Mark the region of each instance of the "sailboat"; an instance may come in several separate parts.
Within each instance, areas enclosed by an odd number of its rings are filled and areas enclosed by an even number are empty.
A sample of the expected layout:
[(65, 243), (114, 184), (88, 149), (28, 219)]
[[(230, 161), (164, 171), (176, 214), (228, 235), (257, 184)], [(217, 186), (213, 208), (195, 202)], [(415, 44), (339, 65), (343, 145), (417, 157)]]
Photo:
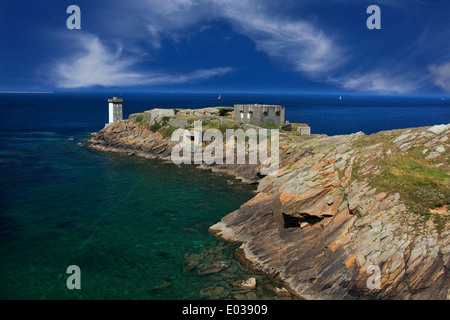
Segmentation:
[(339, 96), (339, 100), (342, 100), (342, 96)]
[(221, 99), (221, 95), (219, 93), (218, 99), (220, 100)]

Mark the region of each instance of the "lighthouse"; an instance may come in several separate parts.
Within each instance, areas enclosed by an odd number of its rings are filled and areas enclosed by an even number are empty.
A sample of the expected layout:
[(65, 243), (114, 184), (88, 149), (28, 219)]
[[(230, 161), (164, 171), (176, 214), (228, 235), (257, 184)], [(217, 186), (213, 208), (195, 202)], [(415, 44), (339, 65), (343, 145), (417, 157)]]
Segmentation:
[(109, 107), (109, 124), (122, 120), (122, 107), (123, 99), (117, 98), (116, 94), (112, 99), (108, 99)]

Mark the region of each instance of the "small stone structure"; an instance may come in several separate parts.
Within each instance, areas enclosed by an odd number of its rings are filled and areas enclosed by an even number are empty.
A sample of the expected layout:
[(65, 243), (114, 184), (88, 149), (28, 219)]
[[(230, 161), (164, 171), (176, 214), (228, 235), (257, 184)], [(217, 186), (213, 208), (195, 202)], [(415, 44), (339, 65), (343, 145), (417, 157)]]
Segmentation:
[(309, 126), (305, 125), (301, 126), (299, 126), (297, 130), (301, 135), (310, 135), (311, 133), (311, 128)]
[(248, 123), (260, 126), (277, 125), (282, 125), (285, 121), (285, 107), (278, 105), (270, 105), (248, 104), (241, 105), (234, 105), (234, 121), (241, 123)]
[(159, 117), (171, 117), (175, 116), (175, 114), (174, 109), (160, 109), (157, 108), (150, 110), (150, 120), (153, 120)]

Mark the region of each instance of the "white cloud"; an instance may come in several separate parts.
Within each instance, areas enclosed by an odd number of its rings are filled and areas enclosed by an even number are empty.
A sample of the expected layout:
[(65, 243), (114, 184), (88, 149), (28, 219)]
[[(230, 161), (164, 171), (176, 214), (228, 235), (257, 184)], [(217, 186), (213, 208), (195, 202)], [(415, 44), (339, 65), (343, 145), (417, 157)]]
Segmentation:
[(450, 62), (448, 62), (440, 65), (436, 65), (434, 64), (429, 66), (429, 70), (434, 79), (434, 84), (444, 89), (445, 91), (450, 92)]
[[(314, 77), (334, 69), (346, 61), (343, 48), (321, 30), (305, 20), (288, 20), (284, 17), (275, 15), (267, 7), (268, 1), (242, 0), (214, 0), (210, 1), (170, 0), (161, 1), (157, 0), (148, 0), (137, 5), (139, 12), (144, 12), (147, 19), (148, 40), (154, 48), (159, 48), (163, 35), (173, 39), (173, 34), (181, 30), (202, 22), (207, 23), (215, 19), (222, 19), (231, 22), (235, 31), (247, 37), (256, 44), (256, 49), (265, 53), (271, 57), (284, 62), (291, 66), (298, 72)], [(199, 30), (204, 32), (204, 24)]]
[[(119, 31), (111, 30), (124, 45), (128, 54), (132, 53), (130, 48), (134, 47), (135, 57), (128, 57), (121, 48), (109, 49), (95, 37), (86, 37), (81, 42), (84, 53), (73, 61), (64, 61), (57, 64), (58, 83), (61, 87), (72, 88), (99, 85), (107, 86), (112, 85), (153, 85), (199, 81), (231, 72), (232, 68), (215, 68), (195, 71), (180, 75), (175, 75), (160, 71), (136, 69), (137, 63), (144, 61), (138, 50), (147, 50), (148, 56), (162, 48), (163, 40), (181, 41), (193, 32), (200, 33), (208, 29), (215, 20), (227, 21), (236, 32), (250, 39), (255, 45), (255, 49), (264, 53), (274, 60), (281, 63), (310, 80), (332, 84), (345, 89), (366, 92), (406, 93), (415, 91), (426, 83), (430, 78), (409, 67), (407, 62), (397, 63), (395, 68), (389, 69), (385, 67), (369, 66), (365, 60), (358, 57), (355, 48), (347, 48), (345, 42), (340, 41), (320, 28), (318, 22), (300, 18), (290, 18), (273, 12), (274, 5), (267, 0), (142, 0), (130, 6), (122, 1), (117, 1), (112, 5), (115, 9), (107, 21), (120, 21)], [(450, 63), (438, 66), (434, 65), (429, 67), (430, 74), (434, 76), (436, 85), (449, 90), (449, 76)], [(142, 45), (143, 41), (147, 42), (147, 46)]]
[(406, 74), (397, 75), (387, 70), (374, 70), (362, 74), (356, 73), (348, 74), (338, 78), (330, 78), (329, 82), (340, 85), (342, 88), (364, 92), (385, 93), (392, 93), (403, 94), (412, 92), (416, 90), (420, 87), (420, 84), (423, 79), (418, 79), (410, 74), (406, 75)]
[(296, 71), (304, 73), (313, 78), (324, 73), (334, 69), (345, 61), (343, 48), (336, 44), (331, 37), (307, 21), (300, 19), (293, 21), (275, 15), (267, 10), (261, 2), (249, 0), (239, 1), (227, 0), (215, 0), (220, 7), (219, 11), (233, 23), (236, 31), (241, 33), (248, 37), (255, 42), (257, 50), (264, 52), (268, 55), (279, 60), (285, 61), (294, 67)]
[(139, 72), (133, 71), (134, 67), (138, 63), (138, 58), (133, 58), (125, 57), (121, 45), (115, 50), (108, 49), (96, 36), (84, 35), (78, 38), (80, 47), (82, 47), (84, 51), (81, 55), (71, 60), (62, 61), (57, 63), (54, 70), (58, 87), (65, 88), (78, 88), (96, 86), (124, 86), (147, 85), (174, 84), (205, 80), (215, 76), (219, 76), (232, 72), (232, 68), (226, 67), (220, 67), (208, 69), (201, 69), (188, 73), (175, 75), (157, 71), (151, 71)]

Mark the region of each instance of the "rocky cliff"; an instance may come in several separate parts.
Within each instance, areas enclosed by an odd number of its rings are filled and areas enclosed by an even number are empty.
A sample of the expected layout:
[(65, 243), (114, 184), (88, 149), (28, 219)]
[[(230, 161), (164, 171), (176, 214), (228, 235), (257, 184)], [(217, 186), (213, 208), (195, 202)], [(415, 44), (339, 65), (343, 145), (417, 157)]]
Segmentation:
[[(450, 261), (449, 213), (448, 206), (450, 202), (449, 173), (450, 124), (438, 126), (379, 132), (370, 136), (360, 133), (349, 135), (304, 137), (291, 132), (280, 135), (280, 168), (277, 174), (261, 177), (259, 173), (260, 165), (204, 166), (200, 167), (227, 172), (249, 183), (259, 182), (258, 192), (255, 197), (211, 227), (210, 232), (225, 240), (242, 243), (235, 256), (250, 267), (276, 275), (298, 294), (308, 299), (450, 299), (449, 267)], [(123, 152), (142, 156), (169, 159), (174, 143), (161, 135), (130, 121), (122, 121), (93, 134), (89, 142), (90, 146), (98, 150)]]

